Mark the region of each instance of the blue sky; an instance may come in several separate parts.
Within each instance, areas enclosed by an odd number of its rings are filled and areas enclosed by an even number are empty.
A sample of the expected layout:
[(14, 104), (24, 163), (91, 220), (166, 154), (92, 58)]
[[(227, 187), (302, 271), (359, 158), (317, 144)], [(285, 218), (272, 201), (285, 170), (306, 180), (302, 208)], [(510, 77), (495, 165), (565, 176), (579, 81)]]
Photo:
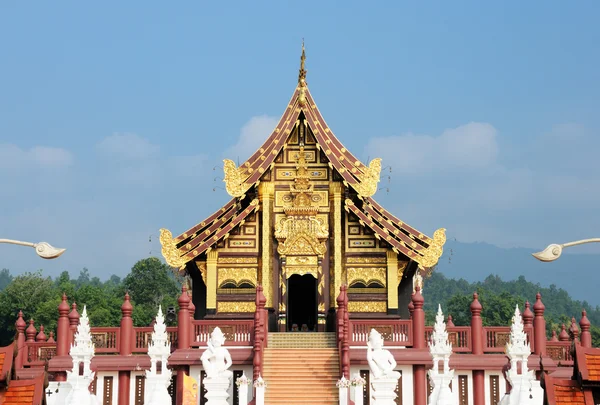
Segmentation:
[(596, 160), (600, 144), (600, 82), (598, 78), (600, 31), (597, 21), (600, 6), (593, 1), (528, 3), (518, 2), (317, 2), (179, 2), (171, 6), (132, 1), (125, 4), (110, 1), (95, 5), (72, 2), (56, 4), (4, 2), (0, 6), (0, 112), (0, 237), (35, 241), (44, 240), (69, 250), (58, 260), (46, 262), (19, 247), (0, 245), (0, 265), (17, 273), (42, 268), (52, 276), (66, 269), (76, 275), (84, 266), (97, 276), (125, 275), (137, 259), (159, 254), (158, 229), (166, 226), (176, 235), (202, 220), (229, 199), (222, 187), (222, 158), (245, 159), (271, 131), (295, 88), (302, 37), (306, 42), (309, 87), (329, 125), (346, 146), (365, 161), (378, 156), (393, 170), (376, 197), (398, 216), (426, 234), (445, 226), (449, 236), (465, 242), (484, 241), (503, 247), (541, 248), (551, 243), (599, 235), (600, 174)]

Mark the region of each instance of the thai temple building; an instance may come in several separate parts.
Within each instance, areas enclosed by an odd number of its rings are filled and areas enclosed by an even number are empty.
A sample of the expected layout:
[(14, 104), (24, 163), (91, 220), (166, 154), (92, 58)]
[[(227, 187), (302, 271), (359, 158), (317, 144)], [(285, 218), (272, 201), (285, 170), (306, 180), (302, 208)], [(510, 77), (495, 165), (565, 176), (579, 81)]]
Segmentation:
[[(382, 168), (381, 159), (361, 163), (343, 144), (326, 123), (308, 87), (304, 46), (296, 87), (276, 127), (249, 159), (238, 166), (231, 160), (224, 160), (224, 181), (230, 200), (207, 218), (178, 235), (161, 228), (160, 240), (165, 261), (188, 280), (178, 300), (177, 325), (160, 329), (162, 357), (148, 357), (155, 326), (133, 327), (133, 308), (128, 296), (123, 299), (121, 325), (89, 328), (94, 350), (86, 375), (94, 377), (89, 389), (101, 405), (137, 405), (146, 403), (148, 376), (169, 375), (168, 392), (174, 405), (183, 405), (190, 376), (198, 383), (197, 404), (212, 403), (207, 398), (202, 353), (214, 346), (208, 342), (216, 328), (231, 358), (232, 382), (245, 375), (252, 381), (265, 381), (240, 395), (234, 383), (228, 387), (228, 404), (246, 405), (247, 401), (270, 404), (373, 404), (424, 405), (428, 404), (491, 405), (508, 403), (513, 384), (520, 384), (511, 401), (537, 383), (529, 399), (538, 404), (597, 404), (600, 390), (600, 353), (591, 347), (590, 323), (585, 316), (547, 337), (542, 298), (539, 293), (534, 304), (524, 303), (511, 325), (483, 326), (480, 303), (475, 292), (469, 309), (472, 315), (470, 326), (456, 326), (439, 311), (435, 327), (425, 325), (423, 284), (441, 256), (446, 239), (444, 227), (426, 236), (375, 201)], [(16, 346), (6, 350), (0, 378), (0, 403), (10, 404), (6, 388), (30, 378), (37, 396), (30, 404), (53, 404), (68, 375), (76, 372), (70, 353), (80, 318), (77, 305), (64, 296), (57, 310), (58, 325), (55, 337), (37, 329), (33, 319), (28, 326), (21, 315), (17, 320)], [(394, 380), (392, 400), (375, 395), (372, 382), (381, 378), (371, 371), (379, 356), (389, 363), (383, 377)]]

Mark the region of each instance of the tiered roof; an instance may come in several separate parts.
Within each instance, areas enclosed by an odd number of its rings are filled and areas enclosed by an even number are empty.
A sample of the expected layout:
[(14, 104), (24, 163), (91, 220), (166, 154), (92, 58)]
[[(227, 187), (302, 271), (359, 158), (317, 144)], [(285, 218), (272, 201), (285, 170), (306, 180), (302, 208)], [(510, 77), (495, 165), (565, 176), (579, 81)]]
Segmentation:
[(435, 265), (442, 253), (442, 249), (445, 242), (445, 229), (438, 229), (431, 238), (404, 223), (386, 210), (372, 198), (377, 190), (381, 169), (381, 158), (373, 159), (367, 166), (346, 149), (326, 123), (317, 106), (306, 84), (305, 53), (303, 45), (298, 84), (278, 124), (264, 143), (248, 160), (238, 167), (231, 160), (225, 159), (224, 164), (226, 190), (233, 198), (221, 209), (197, 225), (174, 238), (169, 230), (161, 229), (161, 240), (163, 255), (172, 267), (181, 267), (211, 249), (218, 241), (229, 236), (232, 229), (242, 224), (250, 213), (259, 209), (258, 201), (246, 199), (246, 194), (250, 189), (257, 187), (263, 174), (272, 168), (275, 159), (284, 148), (287, 140), (302, 119), (312, 132), (316, 140), (317, 148), (321, 149), (329, 160), (329, 166), (341, 176), (345, 185), (352, 188), (356, 193), (356, 198), (346, 200), (346, 210), (350, 211), (358, 217), (363, 225), (369, 227), (375, 234), (378, 239), (382, 239), (391, 245), (393, 250), (400, 253), (417, 262), (421, 268), (428, 268)]

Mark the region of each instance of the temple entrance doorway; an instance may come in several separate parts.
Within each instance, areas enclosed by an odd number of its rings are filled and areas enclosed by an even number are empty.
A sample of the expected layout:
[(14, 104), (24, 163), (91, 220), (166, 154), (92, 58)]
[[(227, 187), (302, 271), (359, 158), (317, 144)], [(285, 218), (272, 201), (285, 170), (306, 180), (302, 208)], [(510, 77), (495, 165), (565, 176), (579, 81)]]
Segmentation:
[(305, 275), (291, 275), (287, 281), (288, 285), (287, 294), (288, 299), (287, 306), (287, 331), (317, 331), (317, 281), (314, 276), (307, 274)]

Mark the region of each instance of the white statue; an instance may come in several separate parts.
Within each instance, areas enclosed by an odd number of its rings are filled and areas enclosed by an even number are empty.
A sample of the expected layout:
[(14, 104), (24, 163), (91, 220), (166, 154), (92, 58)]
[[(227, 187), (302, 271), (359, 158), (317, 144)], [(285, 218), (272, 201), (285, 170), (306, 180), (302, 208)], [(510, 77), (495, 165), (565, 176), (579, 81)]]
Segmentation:
[[(527, 362), (531, 352), (530, 346), (527, 335), (524, 331), (521, 314), (517, 305), (514, 313), (510, 337), (505, 349), (510, 361), (510, 368), (505, 375), (505, 377), (511, 386), (511, 390), (501, 400), (500, 405), (541, 405), (543, 402), (543, 391), (532, 370), (528, 370)], [(520, 374), (518, 371), (518, 363), (520, 363)]]
[[(65, 402), (68, 405), (96, 405), (100, 403), (95, 395), (90, 393), (88, 388), (94, 379), (95, 373), (90, 370), (91, 360), (95, 352), (95, 348), (91, 337), (89, 321), (87, 314), (86, 307), (84, 307), (74, 339), (74, 343), (71, 346), (70, 353), (73, 363), (73, 369), (67, 372), (67, 387), (70, 387), (70, 391), (67, 396)], [(80, 364), (82, 369), (80, 372)]]
[(384, 341), (380, 333), (374, 329), (371, 330), (367, 344), (367, 359), (373, 379), (382, 379), (387, 378), (400, 379), (400, 373), (393, 370), (396, 366), (396, 362), (392, 354), (388, 350), (383, 349)]
[[(151, 362), (151, 369), (146, 371), (145, 396), (147, 405), (162, 405), (170, 402), (171, 398), (168, 392), (168, 388), (171, 383), (171, 378), (172, 372), (167, 368), (168, 358), (170, 355), (170, 344), (168, 341), (168, 336), (161, 306), (159, 306), (151, 342), (148, 347), (148, 352)], [(161, 366), (159, 371), (157, 365), (159, 362)]]
[(204, 385), (207, 391), (205, 395), (207, 399), (207, 405), (228, 405), (227, 400), (229, 396), (227, 391), (231, 383), (233, 373), (228, 369), (232, 364), (232, 360), (228, 350), (224, 348), (225, 338), (219, 327), (215, 327), (207, 343), (208, 348), (203, 353), (200, 358), (204, 369), (206, 373), (206, 378), (204, 381)]
[[(458, 401), (456, 396), (452, 394), (450, 387), (454, 374), (454, 370), (450, 370), (449, 365), (449, 358), (452, 353), (452, 346), (448, 339), (448, 334), (442, 311), (439, 304), (435, 323), (429, 344), (430, 353), (433, 359), (433, 367), (428, 372), (430, 383), (433, 389), (429, 397), (428, 405), (457, 405)], [(443, 360), (443, 374), (439, 372), (439, 362)]]
[(387, 350), (383, 349), (384, 341), (380, 333), (374, 329), (371, 329), (367, 345), (367, 359), (372, 377), (371, 382), (371, 405), (395, 405), (394, 401), (397, 396), (395, 391), (401, 374), (393, 369), (396, 367), (396, 362), (392, 354)]
[(421, 271), (416, 271), (413, 277), (413, 294), (417, 293), (416, 292), (416, 288), (417, 286), (420, 287), (420, 291), (422, 295), (423, 293), (423, 278), (420, 272)]
[(233, 373), (227, 369), (232, 365), (232, 360), (228, 350), (224, 348), (225, 338), (219, 327), (215, 327), (211, 334), (211, 336), (207, 342), (208, 349), (202, 354), (201, 359), (202, 364), (208, 378), (218, 377), (231, 378)]

